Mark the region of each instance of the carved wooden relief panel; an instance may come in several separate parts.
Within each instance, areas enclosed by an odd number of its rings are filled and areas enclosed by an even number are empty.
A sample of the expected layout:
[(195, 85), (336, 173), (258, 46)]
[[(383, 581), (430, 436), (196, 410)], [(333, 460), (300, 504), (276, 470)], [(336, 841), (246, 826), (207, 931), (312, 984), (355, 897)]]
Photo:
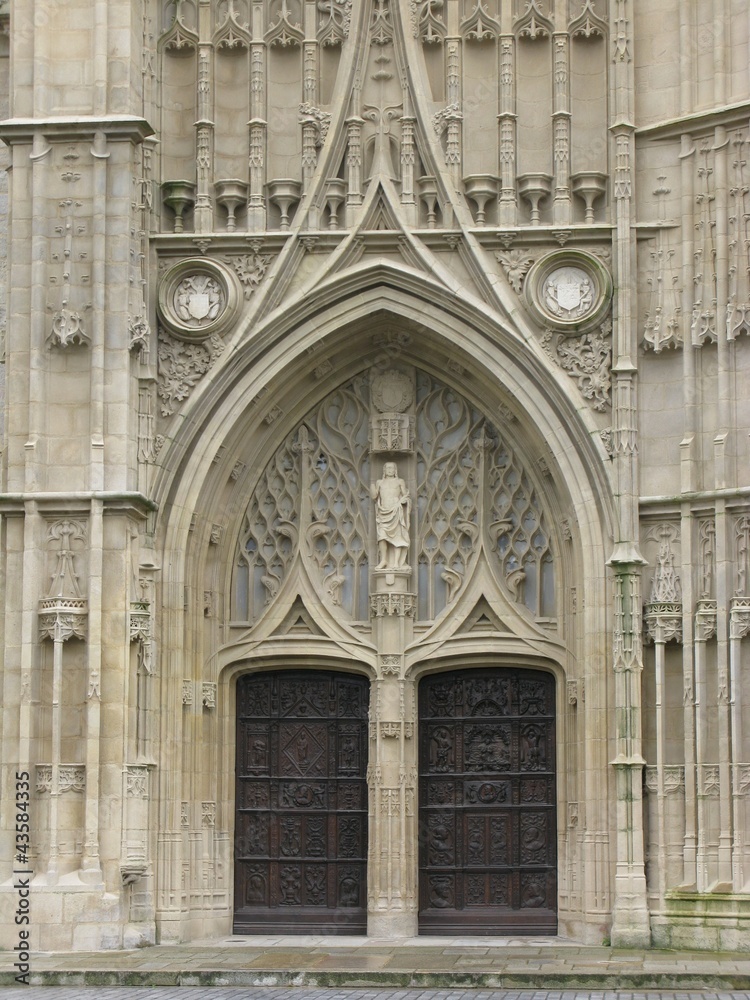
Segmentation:
[(420, 740), (419, 755), (420, 787), (419, 926), (422, 934), (453, 934), (468, 931), (481, 934), (556, 934), (557, 916), (555, 766), (555, 687), (553, 675), (531, 670), (496, 669), (463, 671), (433, 675), (421, 681), (419, 695)]
[(237, 686), (237, 723), (234, 933), (267, 933), (269, 929), (285, 933), (316, 932), (334, 934), (366, 933), (367, 792), (366, 787), (368, 681), (357, 676), (313, 671), (297, 672), (286, 671), (241, 677)]

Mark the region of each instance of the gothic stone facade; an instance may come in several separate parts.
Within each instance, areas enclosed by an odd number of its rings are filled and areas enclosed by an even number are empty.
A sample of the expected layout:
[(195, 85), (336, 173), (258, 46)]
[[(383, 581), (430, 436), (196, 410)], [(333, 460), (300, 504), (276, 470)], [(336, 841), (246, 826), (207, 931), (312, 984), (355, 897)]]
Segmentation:
[(14, 924), (15, 772), (29, 772), (33, 949), (109, 948), (306, 925), (396, 938), (421, 933), (561, 933), (582, 941), (729, 948), (750, 942), (750, 475), (750, 271), (748, 8), (742, 0), (321, 0), (14, 0), (0, 10), (10, 106), (0, 131), (9, 168), (2, 497), (2, 927)]

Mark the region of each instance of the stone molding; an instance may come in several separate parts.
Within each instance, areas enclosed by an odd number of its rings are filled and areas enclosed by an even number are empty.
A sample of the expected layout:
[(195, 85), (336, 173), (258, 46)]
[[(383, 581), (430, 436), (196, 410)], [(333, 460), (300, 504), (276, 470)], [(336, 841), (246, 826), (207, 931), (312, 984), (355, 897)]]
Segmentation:
[(88, 605), (86, 600), (82, 598), (44, 598), (39, 602), (38, 629), (40, 642), (48, 639), (54, 642), (64, 642), (71, 638), (85, 640), (87, 636), (87, 627)]
[[(663, 789), (665, 794), (674, 794), (685, 789), (685, 770), (684, 765), (662, 765), (661, 769), (663, 777)], [(647, 790), (652, 793), (658, 793), (659, 765), (647, 765), (645, 769), (645, 781)]]
[[(60, 763), (58, 767), (58, 788), (60, 794), (71, 792), (84, 792), (86, 784), (86, 769), (84, 764), (68, 764)], [(36, 790), (38, 794), (52, 793), (53, 764), (37, 764), (36, 769)]]
[(750, 598), (744, 597), (735, 597), (731, 599), (730, 614), (730, 638), (735, 639), (742, 639), (750, 634)]
[(647, 637), (655, 643), (682, 642), (682, 604), (675, 602), (655, 602), (645, 605), (644, 616)]
[(716, 636), (717, 626), (717, 603), (715, 600), (701, 599), (696, 606), (695, 617), (695, 637), (696, 641), (706, 641)]
[(375, 618), (392, 615), (404, 617), (414, 617), (416, 612), (416, 594), (372, 594), (370, 598), (371, 616)]
[(149, 796), (149, 775), (150, 765), (142, 764), (129, 764), (125, 766), (126, 790), (126, 796), (129, 798), (138, 798), (147, 799)]

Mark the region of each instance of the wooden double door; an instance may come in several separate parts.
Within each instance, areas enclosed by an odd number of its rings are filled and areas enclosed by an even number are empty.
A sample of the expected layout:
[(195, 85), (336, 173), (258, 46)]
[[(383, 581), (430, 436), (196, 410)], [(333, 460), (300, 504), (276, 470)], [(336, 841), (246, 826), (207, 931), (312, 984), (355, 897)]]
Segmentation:
[(419, 849), (419, 929), (421, 934), (556, 934), (557, 925), (555, 745), (555, 683), (551, 674), (531, 670), (491, 669), (435, 674), (422, 680), (419, 691), (420, 744), (419, 749), (420, 844)]
[(237, 683), (237, 726), (234, 933), (294, 933), (361, 934), (366, 932), (367, 787), (366, 782), (368, 740), (367, 723), (369, 685), (366, 679), (354, 675), (310, 670), (305, 672), (283, 671), (243, 676)]

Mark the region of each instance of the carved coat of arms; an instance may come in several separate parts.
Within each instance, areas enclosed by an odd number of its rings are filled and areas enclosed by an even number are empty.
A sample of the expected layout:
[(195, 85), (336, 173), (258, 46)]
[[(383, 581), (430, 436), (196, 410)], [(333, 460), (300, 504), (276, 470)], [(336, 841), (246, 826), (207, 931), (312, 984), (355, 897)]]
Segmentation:
[(574, 267), (562, 267), (552, 272), (544, 282), (543, 293), (545, 306), (553, 315), (566, 319), (574, 319), (585, 315), (591, 308), (593, 301), (593, 290), (591, 280), (582, 269)]
[(186, 277), (181, 281), (175, 290), (174, 297), (175, 313), (184, 322), (194, 326), (202, 326), (212, 322), (217, 318), (222, 307), (222, 291), (217, 281), (211, 276), (204, 274), (194, 274)]

